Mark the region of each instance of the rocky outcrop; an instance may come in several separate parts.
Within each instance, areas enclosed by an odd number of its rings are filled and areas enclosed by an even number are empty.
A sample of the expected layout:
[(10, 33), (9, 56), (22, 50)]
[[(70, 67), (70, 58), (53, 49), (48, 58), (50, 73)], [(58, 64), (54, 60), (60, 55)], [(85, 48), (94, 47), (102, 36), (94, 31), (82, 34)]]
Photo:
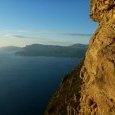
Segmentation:
[(67, 74), (64, 78), (58, 89), (52, 98), (49, 102), (48, 106), (45, 112), (45, 115), (77, 115), (79, 113), (79, 109), (80, 97), (81, 81), (80, 76), (79, 78), (81, 68), (83, 64), (83, 60), (80, 65), (76, 67), (73, 71)]
[[(91, 39), (89, 45), (83, 64), (81, 65), (77, 71), (75, 71), (68, 77), (66, 79), (61, 85), (61, 86), (56, 94), (52, 100), (51, 102), (50, 100), (49, 106), (46, 112), (46, 115), (78, 115), (76, 114), (83, 115), (115, 115), (115, 0), (91, 0), (91, 6), (90, 15), (93, 20), (99, 23), (99, 26), (95, 33)], [(82, 84), (81, 86), (81, 82), (80, 77), (82, 80)], [(79, 96), (79, 92), (80, 90), (80, 94)]]
[(91, 0), (91, 13), (90, 15), (93, 20), (99, 22), (99, 27), (96, 32), (92, 38), (90, 42), (88, 51), (87, 51), (83, 66), (81, 70), (81, 76), (83, 80), (83, 83), (81, 91), (80, 107), (81, 107), (79, 115), (115, 115), (115, 68), (115, 1), (113, 0)]

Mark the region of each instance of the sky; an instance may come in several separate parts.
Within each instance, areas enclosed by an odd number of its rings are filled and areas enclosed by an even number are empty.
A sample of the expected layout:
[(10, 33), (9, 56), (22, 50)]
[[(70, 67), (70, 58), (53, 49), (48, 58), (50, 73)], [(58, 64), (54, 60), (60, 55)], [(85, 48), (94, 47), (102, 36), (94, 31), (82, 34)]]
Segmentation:
[(95, 31), (97, 24), (92, 21), (89, 17), (89, 0), (0, 0), (0, 47), (7, 46), (18, 46), (22, 47), (26, 45), (35, 44), (40, 44), (38, 43), (44, 44), (69, 45), (77, 43), (88, 44), (91, 34)]

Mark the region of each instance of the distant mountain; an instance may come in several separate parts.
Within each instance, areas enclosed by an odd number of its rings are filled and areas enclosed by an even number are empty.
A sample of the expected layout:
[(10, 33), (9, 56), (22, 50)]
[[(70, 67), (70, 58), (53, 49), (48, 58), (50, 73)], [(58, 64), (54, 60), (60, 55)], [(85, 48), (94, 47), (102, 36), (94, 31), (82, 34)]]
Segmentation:
[(29, 45), (25, 47), (20, 51), (16, 52), (16, 55), (25, 56), (46, 56), (50, 57), (48, 56), (59, 57), (75, 57), (82, 58), (84, 55), (87, 49), (87, 45), (81, 44), (76, 44), (69, 46), (63, 46), (51, 45), (35, 44), (31, 44), (33, 45)]
[(2, 47), (0, 48), (0, 52), (16, 52), (21, 50), (23, 48), (19, 47), (13, 46), (8, 46), (6, 47)]
[(83, 44), (74, 44), (68, 47), (74, 48), (77, 48), (82, 49), (87, 48), (87, 45)]

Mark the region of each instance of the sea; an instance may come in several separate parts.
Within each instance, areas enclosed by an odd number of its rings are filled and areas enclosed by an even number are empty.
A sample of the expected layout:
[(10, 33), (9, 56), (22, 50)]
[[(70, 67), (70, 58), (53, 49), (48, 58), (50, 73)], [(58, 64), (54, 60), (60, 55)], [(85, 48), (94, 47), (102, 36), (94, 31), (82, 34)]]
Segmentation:
[(46, 108), (49, 100), (52, 96), (58, 87), (60, 83), (63, 79), (65, 75), (73, 69), (74, 69), (76, 65), (78, 65), (81, 60), (82, 59), (76, 58), (72, 58), (52, 57), (29, 57), (17, 56), (16, 57), (14, 53), (0, 53), (0, 115), (43, 115)]

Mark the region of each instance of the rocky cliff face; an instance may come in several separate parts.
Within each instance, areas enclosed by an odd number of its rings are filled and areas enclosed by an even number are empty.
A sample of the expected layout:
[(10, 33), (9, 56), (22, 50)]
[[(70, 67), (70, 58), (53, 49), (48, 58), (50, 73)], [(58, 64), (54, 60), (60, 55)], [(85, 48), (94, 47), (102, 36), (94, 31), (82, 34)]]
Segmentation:
[(83, 60), (80, 65), (76, 67), (73, 71), (67, 74), (60, 85), (58, 90), (56, 92), (52, 98), (49, 102), (48, 106), (45, 112), (45, 115), (70, 115), (71, 112), (71, 115), (77, 115), (79, 112), (80, 95), (80, 91), (81, 81), (80, 76), (79, 78), (81, 68), (83, 64)]
[[(97, 30), (93, 36), (90, 41), (89, 47), (87, 52), (83, 63), (79, 68), (79, 69), (75, 71), (64, 81), (54, 97), (50, 103), (48, 108), (46, 112), (46, 115), (78, 115), (76, 114), (83, 115), (115, 115), (115, 0), (91, 0), (91, 6), (90, 15), (93, 20), (99, 23), (99, 26)], [(82, 80), (82, 86), (81, 82), (80, 77)], [(80, 91), (80, 95), (79, 96), (79, 91)], [(80, 89), (80, 85), (81, 85), (81, 89)]]
[(82, 67), (81, 72), (81, 76), (83, 79), (83, 83), (81, 91), (80, 107), (81, 107), (79, 115), (115, 115), (115, 1), (113, 0), (91, 0), (91, 18), (95, 21), (99, 22), (99, 27), (96, 32), (92, 38), (90, 42), (88, 52), (87, 50), (86, 56), (84, 61), (84, 65)]

